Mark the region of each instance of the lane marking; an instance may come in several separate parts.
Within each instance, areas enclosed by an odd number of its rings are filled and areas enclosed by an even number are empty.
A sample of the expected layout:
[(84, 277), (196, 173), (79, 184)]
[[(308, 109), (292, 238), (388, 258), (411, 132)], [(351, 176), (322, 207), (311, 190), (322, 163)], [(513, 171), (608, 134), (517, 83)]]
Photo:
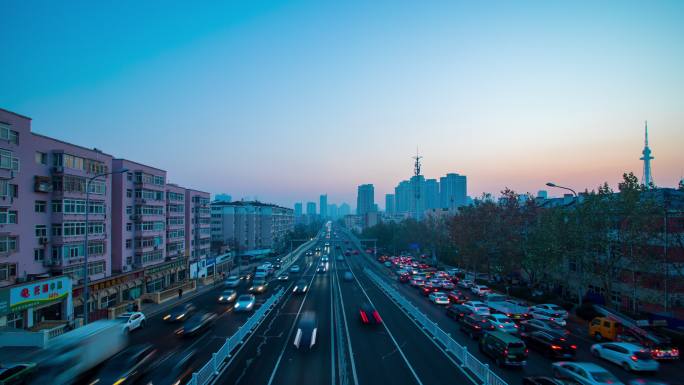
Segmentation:
[[(334, 306), (333, 289), (332, 291), (334, 276), (331, 270), (330, 272), (329, 270), (330, 278), (330, 323), (331, 359), (331, 385), (335, 385), (336, 371), (335, 346), (335, 341), (334, 334), (335, 330), (334, 319), (335, 313), (333, 307)], [(329, 265), (333, 270), (334, 266), (334, 262)]]
[[(355, 385), (358, 385), (358, 378), (356, 370), (355, 360), (352, 347), (345, 309), (344, 300), (339, 281), (339, 277), (337, 268), (336, 267), (335, 271), (336, 283), (341, 304), (342, 317), (344, 324), (346, 337), (349, 353), (352, 369), (352, 374)], [(335, 262), (335, 266), (337, 267), (337, 261)]]

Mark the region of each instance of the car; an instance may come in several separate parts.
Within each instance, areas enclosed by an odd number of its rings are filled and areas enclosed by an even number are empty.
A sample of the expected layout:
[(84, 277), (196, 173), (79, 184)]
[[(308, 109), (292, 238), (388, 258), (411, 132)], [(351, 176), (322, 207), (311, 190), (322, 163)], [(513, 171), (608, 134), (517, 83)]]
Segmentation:
[(321, 262), (327, 262), (329, 261), (329, 257), (327, 255), (322, 257), (321, 258)]
[(409, 283), (411, 279), (411, 278), (410, 274), (406, 273), (407, 274), (403, 274), (398, 277), (398, 281), (401, 283)]
[(503, 332), (517, 334), (519, 328), (517, 324), (513, 320), (507, 316), (503, 314), (491, 314), (485, 318), (494, 326), (494, 327)]
[(298, 280), (293, 287), (293, 293), (296, 294), (303, 294), (307, 292), (308, 288), (308, 282), (304, 280)]
[(343, 280), (349, 282), (353, 281), (354, 277), (351, 271), (345, 271), (343, 275)]
[(167, 322), (181, 322), (188, 318), (196, 311), (196, 307), (191, 303), (187, 303), (183, 304), (174, 308), (167, 313), (163, 316), (163, 320)]
[(627, 371), (642, 372), (656, 372), (659, 368), (659, 364), (653, 357), (650, 351), (639, 345), (625, 342), (610, 342), (608, 343), (598, 343), (591, 346), (590, 350), (593, 355), (597, 357), (611, 362), (620, 366)]
[(236, 300), (237, 296), (237, 294), (236, 290), (232, 289), (227, 289), (229, 290), (225, 290), (219, 295), (218, 300), (219, 303), (230, 303)]
[(495, 360), (496, 364), (501, 367), (504, 366), (522, 366), (526, 365), (529, 352), (524, 342), (520, 339), (508, 333), (497, 331), (492, 331), (483, 335), (480, 339), (478, 345), (480, 352), (489, 357)]
[(449, 300), (447, 296), (444, 292), (434, 292), (429, 295), (429, 300), (433, 303), (439, 305), (449, 305)]
[(571, 359), (575, 357), (577, 348), (576, 344), (571, 344), (566, 338), (542, 331), (537, 331), (523, 335), (523, 339), (526, 343), (528, 347), (541, 353), (544, 355), (554, 359)]
[(520, 329), (522, 334), (528, 333), (536, 331), (543, 331), (547, 333), (556, 335), (560, 337), (566, 337), (570, 335), (570, 331), (566, 329), (554, 322), (549, 321), (545, 321), (537, 319), (530, 319), (519, 322)]
[(235, 304), (233, 308), (235, 312), (248, 312), (253, 310), (255, 303), (256, 297), (252, 294), (243, 294), (238, 297)]
[(233, 275), (234, 276), (230, 276), (224, 281), (224, 285), (229, 288), (237, 288), (240, 284), (241, 280), (240, 277)]
[(465, 301), (462, 305), (471, 309), (472, 309), (472, 312), (476, 314), (485, 316), (490, 314), (490, 310), (489, 309), (483, 302), (477, 301)]
[(490, 288), (484, 285), (474, 285), (470, 288), (472, 293), (476, 295), (483, 296), (487, 293), (491, 292)]
[(567, 321), (561, 317), (561, 314), (555, 312), (550, 310), (535, 308), (529, 308), (528, 313), (532, 318), (540, 320), (553, 322), (563, 327), (567, 325)]
[(413, 287), (419, 288), (425, 285), (425, 280), (424, 280), (420, 278), (416, 278), (414, 275), (414, 278), (410, 281), (410, 285)]
[(300, 266), (298, 265), (292, 265), (289, 270), (290, 273), (299, 273), (300, 271)]
[(470, 289), (471, 286), (475, 283), (471, 280), (466, 279), (462, 279), (458, 281), (457, 286), (466, 289)]
[(367, 303), (363, 303), (359, 311), (360, 315), (360, 319), (363, 324), (370, 325), (377, 325), (382, 323), (382, 319), (379, 314), (377, 310), (371, 305)]
[(442, 280), (441, 283), (441, 288), (445, 290), (452, 290), (456, 287), (455, 286), (451, 281), (446, 280)]
[(523, 378), (523, 385), (567, 385), (562, 381), (551, 377), (541, 376), (529, 376)]
[(432, 284), (427, 283), (421, 287), (420, 291), (422, 295), (427, 297), (431, 294), (440, 290), (440, 288), (441, 287), (432, 285)]
[(255, 278), (251, 285), (249, 290), (251, 293), (255, 293), (260, 294), (265, 292), (268, 288), (268, 282), (264, 279), (257, 279)]
[(29, 382), (30, 377), (36, 369), (37, 364), (30, 362), (20, 362), (22, 363), (0, 364), (0, 384), (4, 385), (17, 384), (21, 384)]
[(583, 385), (625, 385), (620, 381), (611, 373), (602, 367), (596, 364), (588, 362), (574, 362), (560, 361), (551, 364), (554, 377), (560, 379), (567, 379)]
[(311, 311), (305, 311), (301, 316), (298, 323), (297, 330), (293, 343), (296, 348), (302, 350), (307, 350), (311, 349), (315, 346), (317, 337), (317, 323), (315, 313)]
[(459, 325), (459, 330), (465, 333), (472, 339), (477, 339), (484, 334), (485, 331), (493, 331), (494, 327), (482, 316), (475, 314), (470, 314), (462, 317), (458, 319)]
[(446, 313), (448, 317), (458, 321), (458, 320), (467, 315), (473, 314), (471, 308), (466, 307), (459, 304), (453, 304), (455, 305), (451, 305), (446, 308)]
[(105, 362), (101, 369), (96, 374), (96, 382), (100, 384), (132, 384), (136, 383), (148, 372), (156, 365), (158, 350), (151, 344), (145, 343), (138, 345), (134, 345), (126, 348)]
[(392, 267), (392, 262), (388, 261), (386, 261), (385, 263), (384, 261), (384, 266), (390, 268)]
[(560, 306), (555, 304), (551, 304), (547, 303), (548, 304), (540, 304), (529, 307), (529, 311), (537, 310), (541, 310), (546, 312), (550, 312), (554, 314), (555, 318), (567, 319), (569, 315), (567, 311)]
[(145, 315), (141, 312), (127, 312), (121, 314), (116, 318), (124, 323), (123, 329), (124, 333), (128, 333), (137, 329), (142, 328), (146, 325), (146, 320)]
[(317, 267), (316, 272), (319, 273), (323, 273), (327, 272), (327, 268), (325, 264), (321, 264)]
[(217, 317), (216, 313), (206, 312), (199, 312), (196, 313), (185, 321), (182, 328), (177, 331), (177, 335), (185, 337), (196, 335), (206, 330), (212, 326)]
[(467, 299), (463, 293), (461, 291), (457, 290), (452, 290), (447, 294), (447, 298), (448, 296), (450, 302), (456, 304), (460, 304), (466, 301)]
[(279, 281), (285, 281), (289, 280), (289, 275), (287, 273), (283, 273), (279, 275), (278, 274), (277, 279)]

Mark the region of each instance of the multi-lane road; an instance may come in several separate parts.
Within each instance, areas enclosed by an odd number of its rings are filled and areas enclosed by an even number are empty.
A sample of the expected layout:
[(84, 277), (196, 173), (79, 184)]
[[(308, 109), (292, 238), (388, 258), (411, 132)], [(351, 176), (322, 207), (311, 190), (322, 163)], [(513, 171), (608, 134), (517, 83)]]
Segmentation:
[[(280, 288), (284, 289), (284, 295), (256, 329), (219, 369), (211, 384), (273, 385), (296, 384), (364, 385), (369, 384), (481, 384), (402, 310), (364, 273), (364, 269), (370, 269), (385, 279), (480, 360), (486, 363), (509, 384), (520, 384), (526, 375), (551, 375), (551, 361), (532, 351), (524, 370), (497, 368), (477, 351), (477, 343), (458, 331), (456, 323), (445, 315), (444, 308), (433, 305), (407, 285), (399, 284), (389, 270), (364, 253), (358, 242), (352, 235), (341, 229), (336, 229), (329, 233), (323, 230), (314, 241), (294, 255), (294, 263), (301, 267), (300, 273), (290, 273), (287, 281), (271, 280), (267, 293), (257, 295), (257, 307)], [(168, 384), (170, 378), (180, 376), (172, 368), (185, 357), (189, 357), (188, 364), (181, 369), (185, 381), (197, 370), (244, 324), (251, 314), (234, 312), (233, 305), (219, 304), (216, 299), (224, 287), (217, 287), (190, 300), (198, 309), (218, 313), (218, 319), (209, 331), (193, 338), (179, 338), (174, 333), (181, 325), (164, 323), (161, 313), (149, 318), (147, 328), (131, 333), (131, 344), (152, 343), (159, 352), (157, 359), (164, 361), (143, 380), (145, 384)], [(317, 331), (316, 343), (311, 350), (300, 350), (293, 345), (298, 324), (303, 314), (315, 314)], [(591, 341), (579, 339), (577, 360), (597, 362), (627, 383), (638, 376), (598, 361), (588, 353)], [(649, 378), (672, 382), (683, 367), (678, 363), (663, 363), (658, 374)], [(364, 303), (376, 309), (383, 320), (379, 325), (363, 325), (359, 311)], [(303, 279), (309, 288), (306, 293), (293, 293), (293, 286)], [(359, 255), (344, 256), (341, 251), (349, 246), (360, 249)], [(324, 273), (316, 271), (326, 255), (328, 267)], [(245, 282), (238, 290), (242, 294), (249, 288)], [(313, 252), (317, 246), (322, 248), (320, 253)], [(345, 273), (352, 274), (345, 279)]]

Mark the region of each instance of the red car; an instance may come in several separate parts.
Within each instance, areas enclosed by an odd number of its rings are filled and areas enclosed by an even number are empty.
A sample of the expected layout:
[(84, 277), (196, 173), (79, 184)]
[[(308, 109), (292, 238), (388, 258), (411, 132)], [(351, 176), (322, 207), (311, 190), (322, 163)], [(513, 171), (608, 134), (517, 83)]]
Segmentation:
[(360, 313), (361, 322), (368, 325), (373, 324), (381, 324), (382, 320), (377, 310), (373, 308), (370, 304), (365, 303), (361, 306)]
[(425, 295), (423, 296), (429, 296), (431, 293), (439, 291), (442, 288), (434, 286), (430, 284), (425, 284), (421, 289), (421, 294)]
[(450, 302), (451, 303), (460, 304), (468, 300), (462, 292), (457, 290), (453, 290), (448, 293), (448, 298)]
[(409, 282), (411, 277), (410, 274), (401, 274), (398, 279), (400, 283), (407, 283)]

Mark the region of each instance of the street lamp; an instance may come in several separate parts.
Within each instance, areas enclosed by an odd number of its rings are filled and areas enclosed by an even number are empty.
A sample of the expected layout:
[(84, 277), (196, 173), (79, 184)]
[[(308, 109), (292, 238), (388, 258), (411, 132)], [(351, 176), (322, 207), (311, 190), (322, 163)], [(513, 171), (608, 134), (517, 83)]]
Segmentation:
[(119, 174), (128, 172), (128, 169), (124, 168), (119, 170), (97, 174), (89, 178), (86, 182), (85, 227), (84, 266), (83, 271), (84, 275), (83, 294), (84, 318), (84, 325), (88, 324), (88, 313), (89, 315), (88, 302), (89, 297), (88, 288), (88, 244), (89, 222), (89, 202), (90, 186), (91, 182), (98, 178), (110, 175)]
[(568, 187), (561, 186), (551, 182), (547, 182), (546, 185), (547, 186), (562, 189), (564, 189), (572, 192), (575, 197), (577, 197), (577, 193), (572, 189)]

